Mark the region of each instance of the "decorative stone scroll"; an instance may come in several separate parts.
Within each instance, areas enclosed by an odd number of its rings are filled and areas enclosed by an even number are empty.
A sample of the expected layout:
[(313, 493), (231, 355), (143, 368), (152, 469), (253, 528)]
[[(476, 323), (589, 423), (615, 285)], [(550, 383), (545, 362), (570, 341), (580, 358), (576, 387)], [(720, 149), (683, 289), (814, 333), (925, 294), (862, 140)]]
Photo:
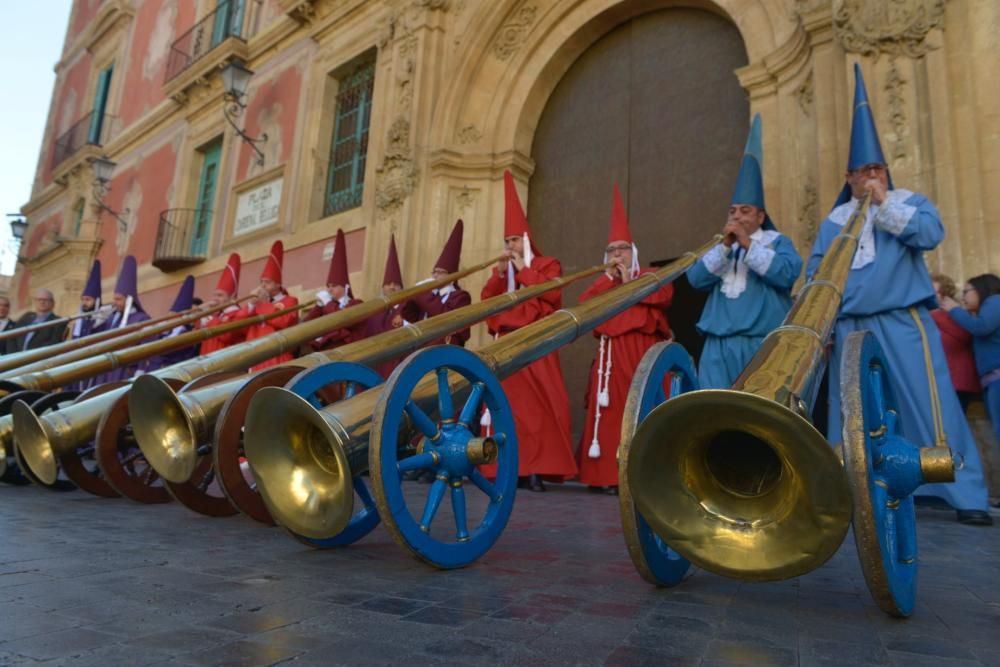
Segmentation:
[(513, 56), (523, 43), (533, 24), (537, 13), (537, 7), (531, 4), (525, 4), (516, 10), (498, 32), (493, 47), (493, 53), (500, 61), (507, 61)]
[(934, 47), (926, 41), (928, 32), (943, 25), (946, 0), (837, 0), (833, 12), (833, 22), (838, 39), (846, 51), (877, 57), (882, 53), (920, 58)]

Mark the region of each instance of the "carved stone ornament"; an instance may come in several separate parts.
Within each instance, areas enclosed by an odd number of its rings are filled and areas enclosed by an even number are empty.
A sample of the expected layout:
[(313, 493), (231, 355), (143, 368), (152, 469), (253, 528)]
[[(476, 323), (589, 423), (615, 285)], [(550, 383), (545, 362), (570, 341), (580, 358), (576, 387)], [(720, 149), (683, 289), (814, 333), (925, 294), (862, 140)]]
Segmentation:
[(504, 25), (499, 30), (493, 46), (493, 53), (501, 61), (509, 60), (519, 48), (529, 32), (537, 14), (537, 7), (527, 4), (517, 9)]
[(836, 33), (843, 48), (847, 51), (876, 57), (883, 53), (917, 58), (924, 55), (933, 48), (926, 40), (928, 33), (943, 24), (946, 0), (838, 0), (834, 6), (833, 21)]
[(449, 0), (414, 0), (414, 7), (423, 8), (430, 10), (434, 10), (447, 11), (449, 7)]
[(467, 125), (458, 131), (456, 136), (460, 144), (468, 145), (469, 144), (477, 144), (482, 138), (482, 133), (473, 125)]
[(811, 183), (807, 183), (803, 191), (803, 197), (800, 204), (799, 210), (798, 221), (801, 232), (801, 249), (807, 249), (811, 247), (815, 239), (818, 228), (819, 221), (818, 206), (818, 193), (816, 187)]
[(376, 183), (375, 202), (379, 218), (384, 219), (389, 217), (403, 205), (416, 186), (418, 173), (410, 153), (410, 123), (405, 117), (398, 117), (388, 130), (384, 160), (376, 170)]
[(890, 132), (886, 133), (886, 138), (889, 144), (892, 157), (898, 160), (906, 157), (906, 141), (909, 135), (905, 110), (904, 86), (906, 82), (897, 66), (896, 59), (892, 57), (884, 85), (888, 103), (888, 107)]
[(810, 116), (814, 98), (814, 81), (812, 71), (808, 75), (799, 86), (795, 89), (794, 94), (797, 101), (801, 109), (806, 116)]

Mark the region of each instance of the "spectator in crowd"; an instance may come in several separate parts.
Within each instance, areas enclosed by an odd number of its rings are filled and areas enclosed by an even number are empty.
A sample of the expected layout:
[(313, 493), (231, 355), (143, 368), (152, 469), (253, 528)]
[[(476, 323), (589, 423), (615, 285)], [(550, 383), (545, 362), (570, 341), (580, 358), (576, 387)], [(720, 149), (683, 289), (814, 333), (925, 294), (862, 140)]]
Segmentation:
[[(931, 310), (931, 315), (940, 330), (942, 342), (953, 385), (963, 410), (967, 410), (969, 403), (980, 395), (982, 391), (972, 350), (973, 335), (957, 324), (944, 307)], [(954, 280), (944, 274), (932, 274), (932, 282), (939, 304), (943, 304), (946, 298), (955, 300), (957, 289)]]

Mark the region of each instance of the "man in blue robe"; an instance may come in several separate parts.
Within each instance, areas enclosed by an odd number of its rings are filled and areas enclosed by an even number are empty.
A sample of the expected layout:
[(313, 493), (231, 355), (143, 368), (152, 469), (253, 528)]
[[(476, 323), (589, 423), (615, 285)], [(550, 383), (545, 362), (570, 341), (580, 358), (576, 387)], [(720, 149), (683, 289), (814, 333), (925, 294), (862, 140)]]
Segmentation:
[[(78, 314), (83, 315), (90, 313), (90, 317), (81, 317), (73, 322), (71, 332), (71, 339), (83, 338), (91, 334), (95, 325), (94, 318), (101, 307), (101, 264), (99, 260), (94, 260), (87, 282), (80, 298), (80, 309)], [(110, 307), (105, 309), (110, 312)]]
[(834, 332), (834, 344), (829, 366), (829, 438), (832, 443), (841, 443), (840, 368), (843, 345), (851, 332), (870, 330), (882, 347), (899, 407), (902, 434), (910, 441), (923, 446), (946, 444), (965, 461), (952, 484), (928, 484), (919, 488), (916, 495), (935, 496), (957, 510), (958, 522), (974, 525), (991, 525), (982, 467), (973, 437), (953, 389), (939, 332), (927, 309), (936, 307), (936, 296), (922, 254), (935, 248), (944, 238), (944, 229), (937, 209), (924, 195), (894, 187), (882, 152), (860, 70), (856, 64), (854, 113), (846, 184), (836, 205), (820, 227), (806, 271), (810, 277), (865, 193), (872, 192), (872, 203), (859, 239)]
[(694, 288), (711, 292), (697, 326), (705, 341), (699, 365), (699, 381), (702, 388), (729, 388), (758, 349), (767, 334), (781, 323), (791, 305), (790, 291), (801, 271), (803, 263), (791, 240), (778, 232), (766, 212), (762, 178), (761, 116), (756, 115), (753, 120), (723, 235), (724, 240), (687, 271), (688, 281)]

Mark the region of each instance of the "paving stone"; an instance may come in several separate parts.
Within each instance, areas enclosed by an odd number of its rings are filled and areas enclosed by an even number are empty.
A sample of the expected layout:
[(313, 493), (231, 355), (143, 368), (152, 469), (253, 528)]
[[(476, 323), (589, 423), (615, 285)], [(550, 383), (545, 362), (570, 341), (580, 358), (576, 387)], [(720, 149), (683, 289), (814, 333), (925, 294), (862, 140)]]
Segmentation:
[(115, 643), (117, 639), (114, 635), (81, 628), (71, 628), (71, 629), (49, 632), (0, 644), (0, 649), (9, 652), (41, 660), (70, 657), (94, 648)]

